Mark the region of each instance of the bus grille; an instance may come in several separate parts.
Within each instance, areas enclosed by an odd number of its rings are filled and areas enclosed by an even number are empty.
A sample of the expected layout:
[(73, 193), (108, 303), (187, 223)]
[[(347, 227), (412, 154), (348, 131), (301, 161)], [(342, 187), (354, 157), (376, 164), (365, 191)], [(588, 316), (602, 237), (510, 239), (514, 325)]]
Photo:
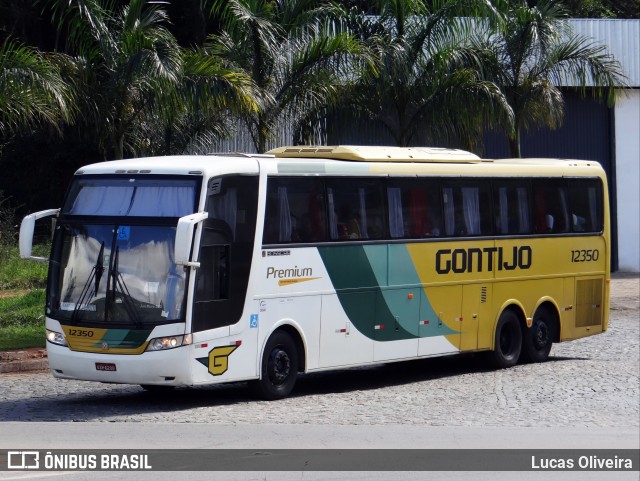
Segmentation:
[(603, 287), (603, 279), (592, 279), (590, 280), (578, 280), (576, 283), (576, 317), (575, 319), (576, 327), (583, 327), (599, 325), (602, 323), (603, 311), (602, 305)]

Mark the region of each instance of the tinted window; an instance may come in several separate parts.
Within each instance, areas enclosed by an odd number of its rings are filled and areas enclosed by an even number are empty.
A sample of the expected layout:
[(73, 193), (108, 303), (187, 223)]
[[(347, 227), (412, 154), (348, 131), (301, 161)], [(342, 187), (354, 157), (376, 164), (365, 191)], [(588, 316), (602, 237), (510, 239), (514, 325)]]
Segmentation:
[(285, 243), (303, 243), (324, 241), (326, 237), (326, 221), (323, 185), (321, 179), (315, 178), (268, 178), (267, 199), (263, 240), (264, 244)]
[(602, 199), (602, 185), (599, 179), (569, 179), (568, 184), (569, 195), (570, 215), (571, 230), (574, 232), (600, 232), (603, 230)]
[(442, 189), (443, 213), (443, 220), (444, 232), (446, 236), (459, 236), (463, 237), (470, 236), (488, 235), (492, 234), (491, 212), (492, 212), (489, 181), (484, 179), (469, 181), (444, 181)]
[(420, 238), (437, 237), (442, 235), (442, 222), (439, 181), (422, 177), (417, 179), (390, 179), (387, 188), (388, 217), (390, 238)]
[(386, 238), (386, 227), (384, 203), (382, 193), (383, 182), (377, 180), (357, 179), (328, 179), (327, 184), (327, 198), (329, 229), (329, 239), (334, 240), (373, 240)]
[(535, 224), (535, 232), (539, 234), (560, 233), (568, 232), (570, 227), (569, 218), (569, 201), (566, 183), (564, 179), (555, 179), (545, 178), (543, 179), (534, 179), (533, 184), (534, 216)]
[(495, 231), (497, 235), (514, 234), (528, 234), (532, 232), (532, 223), (531, 219), (532, 215), (529, 188), (529, 182), (526, 180), (506, 180), (498, 179), (493, 182), (494, 188), (494, 214), (496, 221)]

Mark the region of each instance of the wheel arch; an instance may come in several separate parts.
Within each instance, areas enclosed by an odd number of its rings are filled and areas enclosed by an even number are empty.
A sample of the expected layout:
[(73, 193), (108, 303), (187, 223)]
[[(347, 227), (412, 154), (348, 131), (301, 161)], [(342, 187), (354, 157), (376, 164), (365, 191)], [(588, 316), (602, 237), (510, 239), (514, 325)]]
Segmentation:
[(560, 310), (557, 304), (553, 298), (547, 296), (540, 299), (536, 305), (533, 311), (531, 318), (532, 318), (541, 310), (546, 310), (550, 315), (554, 325), (554, 329), (552, 341), (555, 342), (560, 342), (562, 325), (561, 323)]
[(306, 372), (306, 359), (307, 343), (300, 327), (296, 322), (290, 319), (283, 319), (273, 326), (273, 327), (263, 340), (258, 358), (258, 361), (261, 362), (268, 341), (276, 332), (281, 331), (286, 332), (292, 339), (295, 345), (298, 356), (298, 361), (297, 372)]

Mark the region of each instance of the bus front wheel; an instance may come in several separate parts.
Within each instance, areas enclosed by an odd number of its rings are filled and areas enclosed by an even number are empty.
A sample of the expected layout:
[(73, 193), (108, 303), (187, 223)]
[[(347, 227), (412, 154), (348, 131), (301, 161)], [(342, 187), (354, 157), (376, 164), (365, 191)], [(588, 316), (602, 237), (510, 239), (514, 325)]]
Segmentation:
[(258, 395), (264, 399), (269, 400), (281, 399), (289, 395), (293, 389), (297, 378), (298, 362), (298, 355), (296, 346), (290, 335), (283, 331), (276, 331), (269, 339), (266, 345), (263, 356), (261, 366), (261, 379), (255, 381), (254, 387)]
[(552, 315), (547, 308), (541, 307), (535, 313), (533, 317), (532, 326), (525, 330), (523, 342), (522, 355), (522, 360), (526, 362), (543, 362), (547, 360), (551, 349), (554, 337), (554, 324)]
[(516, 364), (520, 356), (522, 345), (522, 334), (518, 317), (512, 310), (505, 310), (500, 317), (496, 328), (494, 349), (491, 353), (490, 360), (494, 367), (499, 368), (507, 368)]

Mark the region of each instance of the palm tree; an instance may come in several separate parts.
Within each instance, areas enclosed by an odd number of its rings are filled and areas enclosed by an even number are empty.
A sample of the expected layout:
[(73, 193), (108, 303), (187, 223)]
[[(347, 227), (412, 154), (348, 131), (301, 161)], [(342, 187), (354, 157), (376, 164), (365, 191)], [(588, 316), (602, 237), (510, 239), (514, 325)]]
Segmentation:
[[(178, 153), (206, 150), (217, 140), (230, 134), (229, 125), (235, 117), (250, 113), (255, 113), (259, 107), (260, 97), (251, 79), (242, 72), (231, 70), (224, 66), (220, 58), (201, 48), (183, 49), (182, 56), (182, 69), (180, 81), (167, 93), (165, 101), (159, 107), (160, 113), (153, 111), (146, 115), (143, 125), (145, 132), (141, 137), (150, 140), (148, 146), (141, 146), (147, 153), (166, 155)], [(162, 128), (158, 129), (158, 122), (163, 122)]]
[[(98, 0), (79, 0), (71, 3), (66, 0), (55, 0), (56, 18), (60, 27), (69, 29), (69, 46), (73, 51), (65, 70), (84, 101), (82, 110), (84, 123), (97, 139), (105, 158), (123, 158), (125, 147), (134, 153), (137, 147), (149, 151), (164, 151), (160, 147), (150, 146), (149, 132), (169, 132), (175, 127), (174, 123), (186, 117), (196, 109), (201, 116), (211, 113), (211, 106), (227, 105), (236, 101), (255, 110), (255, 104), (251, 99), (251, 88), (249, 79), (213, 64), (209, 58), (194, 51), (183, 51), (165, 25), (168, 19), (162, 4), (145, 0), (133, 0), (122, 8), (117, 8), (117, 2), (102, 2)], [(171, 141), (164, 150), (172, 150)]]
[(306, 0), (213, 0), (212, 12), (220, 17), (225, 31), (211, 37), (207, 47), (211, 53), (224, 59), (227, 65), (236, 67), (250, 76), (257, 87), (262, 107), (258, 111), (246, 113), (242, 119), (252, 137), (257, 152), (264, 152), (268, 141), (279, 122), (286, 121), (295, 125), (307, 118), (308, 113), (335, 101), (339, 88), (349, 77), (356, 63), (348, 60), (367, 54), (362, 44), (346, 33), (340, 33), (328, 19), (340, 14), (340, 10), (334, 5)]
[(511, 156), (521, 157), (521, 132), (537, 125), (544, 125), (556, 129), (562, 122), (564, 110), (564, 100), (559, 85), (571, 85), (579, 87), (584, 95), (588, 83), (594, 86), (594, 93), (607, 98), (610, 102), (614, 102), (614, 88), (624, 82), (620, 64), (607, 54), (603, 46), (594, 45), (586, 38), (574, 35), (569, 29), (564, 11), (559, 3), (548, 0), (540, 0), (533, 7), (527, 1), (510, 2), (506, 9), (503, 28), (496, 30), (486, 30), (482, 41), (475, 46), (491, 53), (491, 65), (487, 70), (489, 78), (501, 86), (514, 114), (514, 127), (502, 124), (509, 138)]
[(471, 24), (458, 16), (479, 12), (489, 15), (493, 14), (490, 3), (481, 1), (436, 0), (429, 2), (421, 0), (378, 0), (379, 15), (359, 22), (377, 57), (379, 72), (369, 71), (355, 87), (354, 106), (380, 122), (398, 146), (408, 146), (419, 133), (430, 143), (439, 144), (460, 141), (470, 149), (480, 138), (484, 114), (499, 111), (501, 117), (510, 118), (510, 110), (502, 94), (494, 83), (482, 79), (476, 66), (481, 62), (483, 52), (476, 50), (468, 40)]
[(59, 70), (50, 57), (10, 39), (6, 39), (0, 46), (0, 135), (5, 136), (39, 123), (47, 124), (59, 130), (60, 121), (68, 122), (73, 119), (74, 109), (74, 101), (70, 90), (61, 77)]

